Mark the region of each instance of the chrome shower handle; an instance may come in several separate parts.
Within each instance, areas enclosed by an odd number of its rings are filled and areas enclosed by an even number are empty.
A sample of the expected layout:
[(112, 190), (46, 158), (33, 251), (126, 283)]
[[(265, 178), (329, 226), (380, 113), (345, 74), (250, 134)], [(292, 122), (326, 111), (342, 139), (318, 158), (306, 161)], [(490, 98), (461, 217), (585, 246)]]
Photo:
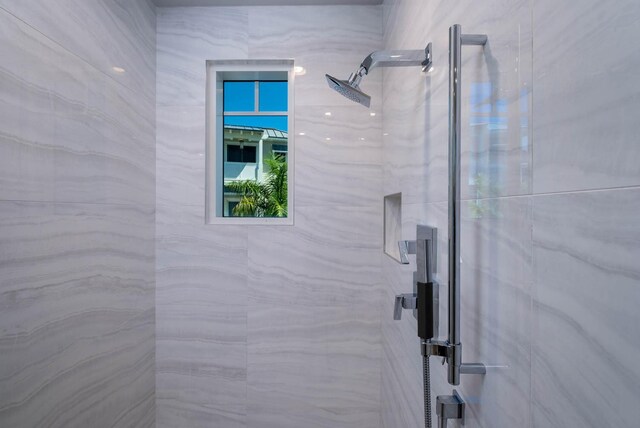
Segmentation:
[(417, 248), (417, 244), (415, 240), (402, 240), (398, 242), (399, 251), (400, 257), (400, 264), (409, 264), (410, 262), (408, 258), (408, 254), (416, 254)]
[(417, 296), (414, 294), (399, 294), (401, 295), (396, 295), (395, 299), (394, 310), (394, 320), (401, 320), (402, 309), (410, 309), (412, 310), (417, 308)]

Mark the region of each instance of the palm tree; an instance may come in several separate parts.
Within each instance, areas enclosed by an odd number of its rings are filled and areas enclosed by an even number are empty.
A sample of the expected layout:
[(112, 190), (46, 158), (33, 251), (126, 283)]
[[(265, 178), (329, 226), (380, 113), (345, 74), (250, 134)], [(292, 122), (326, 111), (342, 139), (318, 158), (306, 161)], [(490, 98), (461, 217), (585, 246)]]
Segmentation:
[(268, 168), (266, 175), (266, 179), (262, 182), (254, 180), (249, 180), (235, 181), (228, 184), (229, 189), (241, 195), (241, 200), (234, 208), (232, 212), (234, 216), (254, 217), (287, 217), (287, 198), (288, 192), (287, 167), (287, 163), (282, 157), (273, 157), (263, 160)]

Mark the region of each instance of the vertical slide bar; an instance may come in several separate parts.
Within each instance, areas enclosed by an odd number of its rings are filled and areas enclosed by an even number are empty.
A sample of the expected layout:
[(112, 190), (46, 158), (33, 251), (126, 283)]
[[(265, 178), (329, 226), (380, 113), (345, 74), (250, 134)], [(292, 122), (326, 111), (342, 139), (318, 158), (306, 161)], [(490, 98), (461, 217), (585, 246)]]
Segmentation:
[(448, 229), (449, 233), (448, 266), (449, 283), (448, 292), (448, 342), (453, 347), (448, 363), (448, 380), (451, 385), (459, 385), (461, 359), (460, 350), (460, 245), (460, 182), (461, 144), (460, 140), (461, 128), (461, 57), (462, 37), (460, 25), (454, 25), (450, 27), (449, 40), (449, 162)]

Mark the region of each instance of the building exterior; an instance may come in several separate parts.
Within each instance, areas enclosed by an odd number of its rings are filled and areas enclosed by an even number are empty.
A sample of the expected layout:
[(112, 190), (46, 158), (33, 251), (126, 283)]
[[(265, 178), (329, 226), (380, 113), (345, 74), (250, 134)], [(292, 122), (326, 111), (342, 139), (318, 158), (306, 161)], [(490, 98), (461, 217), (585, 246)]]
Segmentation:
[(234, 208), (242, 197), (228, 188), (227, 184), (234, 181), (247, 180), (263, 181), (268, 168), (263, 161), (271, 156), (287, 158), (288, 134), (282, 131), (270, 128), (266, 128), (231, 125), (224, 125), (224, 132), (224, 189), (223, 210), (224, 216), (232, 216)]

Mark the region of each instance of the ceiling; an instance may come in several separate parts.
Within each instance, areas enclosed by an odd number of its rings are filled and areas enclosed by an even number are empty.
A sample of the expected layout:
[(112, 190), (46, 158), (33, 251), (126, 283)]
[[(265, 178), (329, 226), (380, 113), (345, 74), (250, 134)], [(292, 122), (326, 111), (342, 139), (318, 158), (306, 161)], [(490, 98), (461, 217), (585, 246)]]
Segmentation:
[(378, 5), (383, 3), (383, 0), (151, 0), (159, 7), (173, 7), (196, 6), (261, 6), (284, 5)]

